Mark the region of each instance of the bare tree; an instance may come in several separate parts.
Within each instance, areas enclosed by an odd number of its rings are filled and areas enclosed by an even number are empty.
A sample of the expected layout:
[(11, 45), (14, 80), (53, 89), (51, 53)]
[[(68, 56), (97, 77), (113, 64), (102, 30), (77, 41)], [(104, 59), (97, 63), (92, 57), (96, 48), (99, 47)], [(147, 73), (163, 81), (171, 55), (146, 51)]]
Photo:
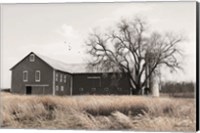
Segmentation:
[(181, 54), (181, 50), (177, 46), (177, 44), (183, 41), (183, 38), (180, 36), (169, 34), (162, 35), (156, 32), (150, 33), (147, 30), (146, 22), (139, 18), (135, 18), (130, 21), (125, 20), (121, 20), (111, 32), (107, 33), (99, 33), (95, 32), (90, 34), (88, 39), (86, 43), (88, 47), (88, 53), (92, 56), (92, 60), (90, 61), (88, 67), (96, 69), (100, 69), (103, 71), (107, 71), (112, 70), (112, 71), (125, 73), (128, 75), (129, 81), (135, 94), (139, 94), (140, 90), (143, 88), (145, 88), (153, 73), (156, 73), (159, 66), (165, 65), (173, 70), (181, 69), (180, 64), (176, 56)]

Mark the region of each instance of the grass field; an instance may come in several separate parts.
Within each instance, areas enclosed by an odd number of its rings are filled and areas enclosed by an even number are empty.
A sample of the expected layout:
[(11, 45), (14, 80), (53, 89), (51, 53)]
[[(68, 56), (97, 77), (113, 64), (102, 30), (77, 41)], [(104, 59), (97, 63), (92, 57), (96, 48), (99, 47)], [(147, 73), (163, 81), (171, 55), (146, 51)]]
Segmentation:
[(195, 113), (195, 100), (191, 98), (157, 98), (142, 96), (67, 96), (63, 97), (55, 96), (35, 96), (15, 95), (7, 93), (1, 93), (1, 105), (2, 109), (1, 111), (2, 121), (1, 126), (4, 128), (28, 128), (63, 129), (81, 129), (104, 130), (123, 130), (146, 131), (195, 131), (196, 120)]

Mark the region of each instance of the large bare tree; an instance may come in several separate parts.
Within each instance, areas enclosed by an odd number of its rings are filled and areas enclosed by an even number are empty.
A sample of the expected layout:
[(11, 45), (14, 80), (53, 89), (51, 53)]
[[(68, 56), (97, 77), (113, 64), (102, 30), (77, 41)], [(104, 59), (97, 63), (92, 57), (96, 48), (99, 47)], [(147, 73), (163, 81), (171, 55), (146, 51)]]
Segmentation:
[(164, 65), (168, 67), (172, 70), (176, 70), (181, 68), (180, 63), (176, 57), (181, 54), (181, 50), (178, 48), (177, 44), (183, 41), (182, 36), (170, 33), (162, 35), (162, 34), (155, 32), (151, 32), (147, 31), (147, 23), (141, 19), (136, 17), (130, 21), (123, 19), (116, 25), (116, 27), (107, 33), (102, 33), (94, 32), (90, 34), (86, 43), (88, 47), (88, 53), (92, 56), (92, 60), (90, 60), (89, 64), (89, 68), (97, 69), (101, 69), (103, 71), (107, 71), (111, 70), (117, 72), (125, 73), (128, 75), (129, 81), (132, 87), (134, 94), (139, 94), (140, 90), (146, 87), (148, 82), (151, 78), (152, 74), (156, 75), (155, 74), (160, 66)]

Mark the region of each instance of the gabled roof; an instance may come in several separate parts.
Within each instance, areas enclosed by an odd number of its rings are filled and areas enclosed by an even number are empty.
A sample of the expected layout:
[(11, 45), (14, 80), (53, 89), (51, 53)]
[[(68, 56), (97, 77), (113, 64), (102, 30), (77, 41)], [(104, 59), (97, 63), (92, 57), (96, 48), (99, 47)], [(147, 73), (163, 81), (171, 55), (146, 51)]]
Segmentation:
[(68, 64), (61, 61), (56, 60), (45, 56), (38, 54), (34, 54), (37, 56), (47, 63), (47, 64), (53, 68), (53, 69), (58, 70), (65, 72), (72, 73), (86, 73), (90, 71), (87, 71), (87, 64)]
[(89, 71), (87, 68), (87, 64), (68, 64), (61, 61), (56, 60), (45, 56), (41, 55), (37, 53), (37, 54), (33, 52), (30, 52), (30, 53), (15, 65), (9, 70), (11, 70), (26, 58), (31, 54), (34, 54), (35, 55), (42, 60), (51, 67), (56, 70), (58, 70), (69, 73), (73, 74), (74, 73), (103, 73), (100, 71)]

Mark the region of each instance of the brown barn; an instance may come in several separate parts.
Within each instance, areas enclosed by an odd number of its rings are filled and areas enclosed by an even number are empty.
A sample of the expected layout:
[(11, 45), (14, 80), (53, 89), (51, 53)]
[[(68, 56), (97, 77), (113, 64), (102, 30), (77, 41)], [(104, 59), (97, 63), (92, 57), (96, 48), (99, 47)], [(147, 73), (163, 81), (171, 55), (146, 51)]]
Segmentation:
[[(11, 90), (12, 93), (27, 94), (27, 95), (34, 94), (39, 94), (44, 95), (42, 94), (59, 95), (68, 95), (91, 94), (130, 94), (130, 85), (126, 74), (120, 74), (109, 72), (104, 72), (104, 73), (96, 71), (90, 72), (86, 70), (86, 64), (66, 64), (62, 62), (55, 60), (49, 58), (35, 53), (31, 52), (19, 62), (10, 69), (12, 71)], [(121, 78), (115, 78), (118, 76)]]

